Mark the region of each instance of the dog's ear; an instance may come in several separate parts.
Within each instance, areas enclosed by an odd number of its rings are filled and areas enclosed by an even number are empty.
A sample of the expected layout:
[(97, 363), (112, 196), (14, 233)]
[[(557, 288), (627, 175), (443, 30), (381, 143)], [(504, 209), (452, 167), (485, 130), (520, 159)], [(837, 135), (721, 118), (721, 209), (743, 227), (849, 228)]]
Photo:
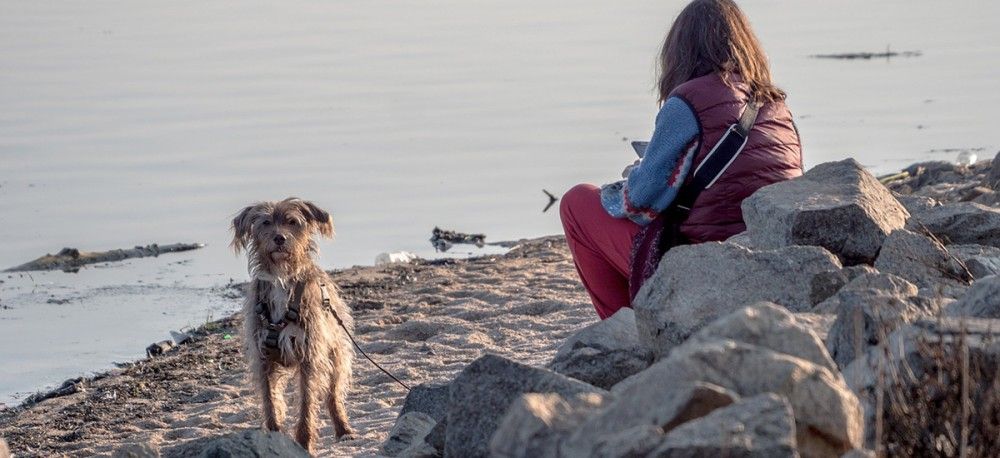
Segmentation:
[(302, 201), (301, 204), (305, 209), (305, 214), (315, 226), (318, 233), (328, 238), (332, 238), (334, 235), (334, 228), (332, 216), (326, 211), (320, 208), (310, 201)]
[(252, 212), (256, 206), (248, 206), (241, 210), (233, 220), (231, 225), (231, 229), (233, 233), (233, 238), (230, 245), (234, 251), (238, 254), (247, 247), (251, 236), (252, 222)]

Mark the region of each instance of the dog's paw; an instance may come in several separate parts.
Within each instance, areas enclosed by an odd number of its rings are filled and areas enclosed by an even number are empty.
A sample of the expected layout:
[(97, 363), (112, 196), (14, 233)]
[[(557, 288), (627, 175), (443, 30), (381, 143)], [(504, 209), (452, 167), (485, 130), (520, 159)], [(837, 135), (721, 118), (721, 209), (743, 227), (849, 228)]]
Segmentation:
[(349, 428), (347, 430), (340, 433), (337, 437), (337, 442), (350, 441), (358, 439), (359, 436), (353, 429)]

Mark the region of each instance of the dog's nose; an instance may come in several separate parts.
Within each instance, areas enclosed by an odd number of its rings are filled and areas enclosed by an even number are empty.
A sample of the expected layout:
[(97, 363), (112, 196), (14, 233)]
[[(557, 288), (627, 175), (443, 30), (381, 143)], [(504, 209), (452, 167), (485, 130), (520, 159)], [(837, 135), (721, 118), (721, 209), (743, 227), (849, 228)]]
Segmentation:
[(280, 234), (279, 234), (274, 237), (274, 242), (278, 245), (283, 245), (286, 240), (286, 237)]

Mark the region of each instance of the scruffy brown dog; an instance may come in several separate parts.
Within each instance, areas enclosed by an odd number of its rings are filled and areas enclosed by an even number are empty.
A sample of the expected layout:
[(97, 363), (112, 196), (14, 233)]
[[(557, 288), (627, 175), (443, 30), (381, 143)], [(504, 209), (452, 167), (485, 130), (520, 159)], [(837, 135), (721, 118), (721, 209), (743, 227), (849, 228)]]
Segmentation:
[(317, 438), (319, 401), (324, 401), (333, 421), (338, 439), (354, 433), (348, 422), (344, 401), (350, 384), (353, 352), (349, 338), (338, 322), (353, 330), (353, 321), (349, 309), (339, 297), (336, 287), (326, 273), (315, 264), (313, 257), (317, 250), (313, 234), (332, 237), (334, 230), (331, 216), (313, 203), (296, 198), (289, 198), (278, 202), (262, 202), (244, 208), (232, 222), (233, 237), (232, 245), (237, 254), (246, 250), (251, 277), (244, 306), (244, 344), (252, 381), (261, 395), (265, 429), (278, 431), (284, 422), (286, 407), (284, 396), (285, 385), (292, 372), (298, 371), (301, 410), (294, 438), (311, 453)]

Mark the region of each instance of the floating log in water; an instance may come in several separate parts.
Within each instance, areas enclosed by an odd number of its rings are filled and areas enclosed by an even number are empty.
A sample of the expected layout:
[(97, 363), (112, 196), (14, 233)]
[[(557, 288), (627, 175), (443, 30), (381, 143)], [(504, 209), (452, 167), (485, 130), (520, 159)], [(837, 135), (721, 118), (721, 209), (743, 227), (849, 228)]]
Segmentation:
[(17, 272), (47, 270), (61, 270), (69, 272), (77, 271), (83, 265), (96, 263), (118, 261), (133, 258), (156, 256), (165, 253), (189, 251), (201, 248), (206, 245), (199, 243), (179, 243), (166, 245), (151, 244), (146, 246), (137, 246), (131, 249), (118, 249), (100, 252), (84, 252), (74, 248), (65, 248), (56, 254), (47, 254), (32, 261), (6, 270), (3, 272)]
[(903, 52), (889, 51), (888, 49), (884, 52), (858, 52), (848, 53), (826, 54), (817, 54), (810, 56), (814, 58), (829, 59), (843, 59), (847, 60), (856, 59), (864, 59), (885, 58), (887, 59), (895, 57), (917, 57), (922, 55), (922, 52), (918, 51), (901, 51)]
[(437, 251), (445, 252), (449, 250), (453, 244), (473, 244), (480, 248), (484, 247), (486, 235), (482, 234), (469, 234), (446, 230), (435, 227), (432, 232), (431, 242)]

